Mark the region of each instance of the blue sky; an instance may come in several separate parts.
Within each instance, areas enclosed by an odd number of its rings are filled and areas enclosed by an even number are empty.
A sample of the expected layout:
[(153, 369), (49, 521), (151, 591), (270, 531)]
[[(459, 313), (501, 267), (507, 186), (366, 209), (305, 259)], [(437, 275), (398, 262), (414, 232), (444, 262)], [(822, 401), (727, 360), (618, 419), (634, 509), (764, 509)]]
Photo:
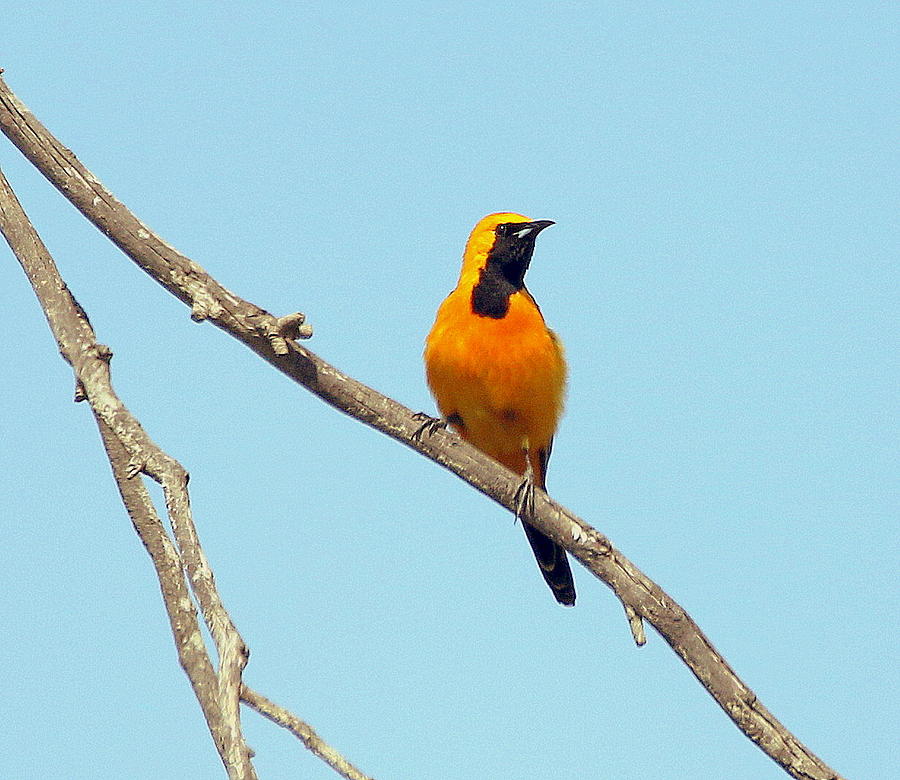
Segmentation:
[[(765, 705), (835, 769), (851, 778), (881, 778), (896, 766), (898, 433), (898, 5), (891, 3), (450, 3), (248, 4), (143, 2), (97, 5), (47, 2), (5, 19), (0, 66), (19, 97), (141, 219), (237, 293), (273, 312), (305, 311), (316, 332), (310, 347), (350, 374), (416, 409), (433, 410), (421, 368), (421, 346), (439, 302), (455, 282), (463, 242), (478, 217), (504, 209), (558, 222), (541, 236), (527, 283), (567, 347), (571, 386), (548, 477), (551, 494), (602, 531), (686, 608)], [(189, 469), (195, 517), (224, 600), (252, 650), (246, 682), (299, 714), (362, 769), (379, 778), (782, 778), (783, 772), (741, 735), (655, 633), (638, 651), (612, 594), (578, 567), (578, 607), (565, 611), (549, 597), (513, 518), (435, 465), (331, 410), (211, 326), (193, 324), (182, 306), (126, 260), (3, 141), (0, 162), (102, 340), (114, 349), (114, 385), (154, 439)], [(5, 778), (219, 778), (224, 774), (176, 656), (151, 567), (121, 507), (89, 411), (71, 403), (73, 385), (23, 275), (5, 246), (0, 252), (2, 394), (0, 619), (7, 684), (0, 775)], [(262, 778), (335, 776), (284, 733), (248, 711), (243, 718)]]

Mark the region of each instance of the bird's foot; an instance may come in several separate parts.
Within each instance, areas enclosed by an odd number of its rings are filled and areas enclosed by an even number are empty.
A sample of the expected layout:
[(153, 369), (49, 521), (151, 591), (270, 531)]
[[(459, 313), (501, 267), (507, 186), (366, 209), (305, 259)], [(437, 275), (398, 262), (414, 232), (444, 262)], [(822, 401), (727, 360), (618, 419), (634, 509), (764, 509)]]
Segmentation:
[(514, 495), (515, 511), (515, 515), (516, 519), (528, 523), (534, 514), (534, 500), (535, 492), (534, 473), (529, 460), (526, 454), (526, 467), (523, 478)]
[(439, 430), (445, 430), (449, 422), (445, 419), (432, 417), (424, 412), (418, 412), (413, 415), (413, 419), (423, 422), (419, 428), (415, 431), (411, 437), (413, 441), (420, 441), (424, 435), (431, 436)]

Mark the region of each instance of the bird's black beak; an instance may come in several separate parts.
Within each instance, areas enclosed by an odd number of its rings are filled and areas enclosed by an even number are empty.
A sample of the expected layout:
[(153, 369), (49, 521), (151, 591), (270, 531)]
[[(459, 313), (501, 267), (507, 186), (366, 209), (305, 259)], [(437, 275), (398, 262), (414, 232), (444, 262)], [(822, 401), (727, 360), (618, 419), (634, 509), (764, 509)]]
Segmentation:
[(504, 226), (506, 230), (506, 235), (515, 239), (533, 242), (540, 231), (556, 223), (549, 220), (540, 220), (531, 222), (517, 223), (508, 223)]
[(536, 232), (539, 232), (548, 227), (555, 224), (555, 222), (551, 220), (540, 220), (528, 223), (531, 227), (535, 228)]

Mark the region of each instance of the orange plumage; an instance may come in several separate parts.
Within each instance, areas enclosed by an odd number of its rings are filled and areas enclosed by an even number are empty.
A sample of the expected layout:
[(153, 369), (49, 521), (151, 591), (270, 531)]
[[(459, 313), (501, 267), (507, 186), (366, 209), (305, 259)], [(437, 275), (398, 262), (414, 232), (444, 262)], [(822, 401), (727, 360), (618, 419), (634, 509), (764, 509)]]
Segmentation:
[[(515, 213), (496, 213), (483, 218), (475, 227), (467, 243), (458, 284), (441, 305), (426, 343), (425, 358), (427, 381), (443, 417), (471, 444), (528, 479), (527, 457), (536, 486), (544, 488), (546, 467), (553, 439), (563, 407), (566, 373), (562, 347), (554, 333), (547, 328), (540, 310), (524, 285), (524, 276), (530, 262), (537, 234), (553, 222), (532, 220)], [(522, 519), (543, 575), (560, 603), (574, 604), (574, 586), (565, 551)]]

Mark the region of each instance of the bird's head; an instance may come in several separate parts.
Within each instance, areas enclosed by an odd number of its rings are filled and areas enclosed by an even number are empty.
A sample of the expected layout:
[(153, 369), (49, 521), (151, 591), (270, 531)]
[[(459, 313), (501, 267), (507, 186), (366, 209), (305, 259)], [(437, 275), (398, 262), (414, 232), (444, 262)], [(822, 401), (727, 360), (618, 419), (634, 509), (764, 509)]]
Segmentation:
[(468, 240), (463, 259), (463, 275), (480, 276), (482, 270), (490, 264), (517, 289), (521, 287), (534, 250), (535, 240), (539, 232), (555, 223), (549, 220), (534, 221), (520, 214), (508, 212), (487, 215), (477, 223)]

